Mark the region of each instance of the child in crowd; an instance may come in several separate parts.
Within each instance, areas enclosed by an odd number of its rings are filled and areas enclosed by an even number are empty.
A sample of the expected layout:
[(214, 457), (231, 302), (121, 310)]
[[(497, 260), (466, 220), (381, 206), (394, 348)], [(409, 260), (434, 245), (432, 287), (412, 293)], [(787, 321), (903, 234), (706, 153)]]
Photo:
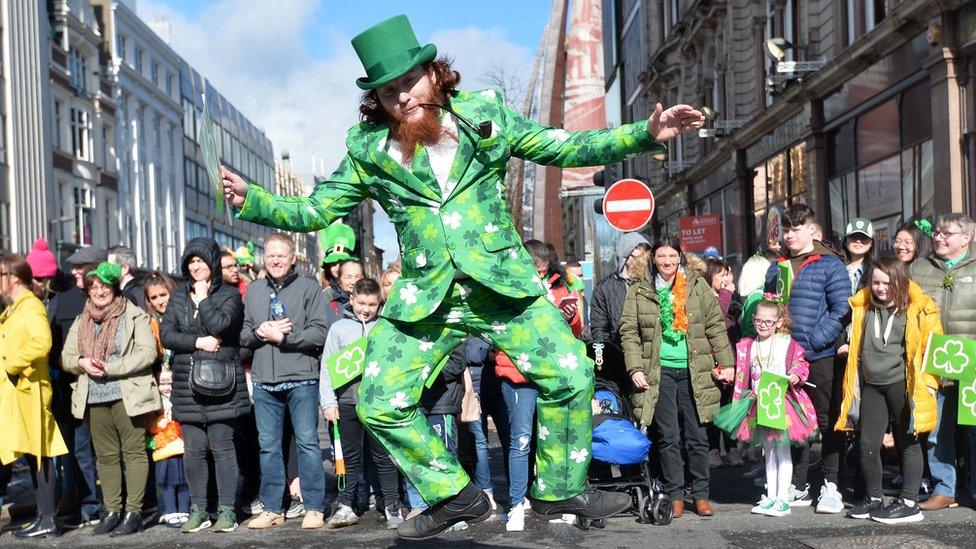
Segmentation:
[[(800, 385), (806, 381), (809, 367), (802, 348), (789, 336), (790, 322), (788, 310), (778, 296), (767, 295), (759, 304), (753, 317), (756, 333), (755, 338), (745, 337), (736, 346), (737, 361), (732, 403), (722, 408), (716, 416), (715, 423), (740, 440), (762, 447), (765, 459), (766, 479), (766, 493), (751, 512), (780, 518), (791, 513), (790, 501), (793, 469), (790, 444), (807, 444), (817, 433), (817, 418), (812, 402)], [(789, 377), (789, 384), (785, 405), (787, 420), (786, 432), (757, 425), (758, 398), (756, 394), (761, 376), (764, 371)]]
[[(386, 450), (375, 440), (367, 434), (356, 413), (357, 396), (360, 383), (356, 380), (334, 390), (329, 372), (328, 359), (368, 334), (375, 325), (381, 301), (381, 287), (375, 279), (363, 278), (355, 283), (348, 303), (343, 309), (344, 317), (332, 324), (324, 347), (320, 378), (320, 390), (321, 404), (326, 420), (337, 424), (346, 467), (345, 484), (341, 486), (337, 499), (338, 507), (325, 523), (330, 528), (338, 528), (358, 524), (359, 518), (352, 508), (354, 495), (359, 481), (364, 450), (368, 448), (378, 473), (383, 492), (387, 529), (396, 529), (403, 521), (399, 505), (398, 472)], [(378, 364), (365, 365), (365, 374), (369, 373), (370, 368), (380, 368)]]
[(183, 458), (184, 447), (179, 423), (172, 419), (172, 405), (170, 399), (172, 388), (172, 371), (165, 366), (158, 379), (158, 389), (163, 401), (163, 411), (155, 419), (150, 429), (151, 436), (147, 437), (148, 447), (152, 452), (152, 457), (155, 464), (155, 477), (158, 488), (158, 492), (162, 494), (160, 522), (172, 528), (179, 528), (188, 521), (190, 502), (189, 489), (184, 471)]
[[(936, 426), (937, 412), (935, 392), (938, 388), (938, 379), (924, 371), (924, 353), (929, 334), (942, 332), (939, 307), (910, 277), (907, 265), (896, 256), (887, 256), (873, 264), (868, 286), (851, 298), (853, 312), (850, 348), (844, 378), (844, 396), (836, 430), (851, 431), (856, 427), (860, 434), (860, 463), (866, 490), (865, 500), (848, 511), (848, 517), (860, 519), (868, 518), (887, 524), (921, 521), (923, 517), (916, 503), (923, 470), (923, 458), (919, 436), (932, 430)], [(903, 480), (900, 496), (884, 506), (882, 487), (881, 443), (889, 424), (889, 417), (894, 425), (892, 430), (901, 461)]]

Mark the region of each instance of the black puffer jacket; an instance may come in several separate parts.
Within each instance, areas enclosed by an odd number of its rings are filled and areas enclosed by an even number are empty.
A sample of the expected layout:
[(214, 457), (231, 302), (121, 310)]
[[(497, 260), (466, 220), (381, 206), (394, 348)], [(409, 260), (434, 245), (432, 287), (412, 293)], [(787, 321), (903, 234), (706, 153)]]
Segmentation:
[[(163, 347), (173, 352), (172, 364), (173, 376), (172, 397), (174, 419), (181, 422), (198, 423), (229, 420), (248, 414), (250, 404), (243, 367), (239, 357), (239, 339), (244, 317), (242, 300), (238, 289), (222, 284), (220, 274), (220, 249), (214, 240), (206, 238), (195, 238), (188, 243), (182, 257), (182, 273), (188, 281), (175, 291), (169, 303), (160, 328), (160, 336)], [(214, 358), (233, 363), (236, 369), (236, 388), (230, 396), (220, 399), (201, 397), (193, 394), (190, 385), (191, 356), (195, 359)], [(196, 306), (191, 298), (192, 282), (187, 265), (193, 256), (201, 257), (210, 267), (213, 280), (208, 296)], [(219, 338), (221, 342), (219, 352), (211, 353), (195, 349), (197, 338), (211, 335)]]

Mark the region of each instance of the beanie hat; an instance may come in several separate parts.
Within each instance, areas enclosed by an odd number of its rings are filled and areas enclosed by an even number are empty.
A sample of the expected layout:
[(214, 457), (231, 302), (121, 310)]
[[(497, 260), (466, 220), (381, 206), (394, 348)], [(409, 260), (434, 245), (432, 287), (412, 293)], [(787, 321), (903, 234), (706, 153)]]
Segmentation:
[(47, 241), (43, 238), (38, 238), (33, 244), (31, 251), (27, 254), (26, 259), (31, 268), (34, 278), (49, 278), (55, 276), (58, 269), (58, 265), (55, 256), (49, 249)]

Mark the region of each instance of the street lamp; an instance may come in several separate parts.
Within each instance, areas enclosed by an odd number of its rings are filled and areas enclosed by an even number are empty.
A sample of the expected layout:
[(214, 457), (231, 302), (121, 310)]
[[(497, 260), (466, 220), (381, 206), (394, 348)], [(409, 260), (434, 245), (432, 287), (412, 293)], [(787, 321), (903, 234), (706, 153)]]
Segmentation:
[[(776, 62), (776, 73), (783, 75), (787, 79), (801, 79), (806, 75), (818, 71), (825, 65), (825, 61), (785, 61), (786, 50), (795, 50), (804, 51), (805, 47), (793, 44), (784, 38), (780, 37), (774, 37), (764, 42), (763, 46), (764, 52)], [(767, 80), (767, 89), (771, 86)]]

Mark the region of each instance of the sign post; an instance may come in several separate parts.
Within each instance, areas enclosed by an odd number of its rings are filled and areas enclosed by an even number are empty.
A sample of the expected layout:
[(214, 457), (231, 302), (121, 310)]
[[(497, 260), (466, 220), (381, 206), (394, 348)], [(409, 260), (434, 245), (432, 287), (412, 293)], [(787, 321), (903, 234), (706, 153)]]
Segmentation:
[(623, 232), (635, 231), (645, 227), (652, 217), (655, 205), (653, 194), (649, 188), (641, 181), (634, 179), (621, 179), (612, 185), (606, 192), (603, 202), (603, 212), (608, 223), (614, 228)]

